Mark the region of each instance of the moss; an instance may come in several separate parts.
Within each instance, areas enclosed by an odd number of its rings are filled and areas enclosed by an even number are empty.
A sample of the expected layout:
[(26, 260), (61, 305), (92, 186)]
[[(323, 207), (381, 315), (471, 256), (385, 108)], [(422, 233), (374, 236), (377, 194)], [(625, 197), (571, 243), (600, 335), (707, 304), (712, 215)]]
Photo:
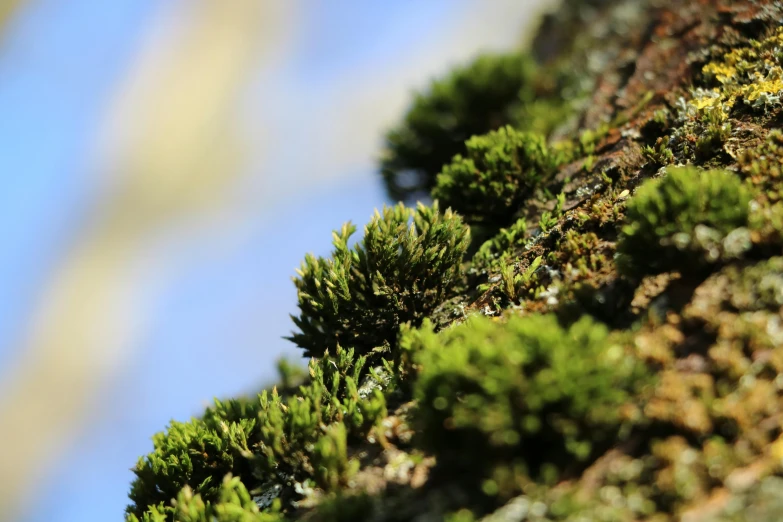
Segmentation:
[(260, 492), (275, 490), (276, 495), (288, 500), (295, 497), (295, 483), (309, 480), (327, 491), (345, 483), (356, 464), (348, 458), (346, 447), (348, 437), (364, 438), (386, 415), (386, 399), (378, 389), (360, 396), (358, 384), (366, 361), (366, 357), (355, 357), (354, 351), (338, 349), (334, 357), (325, 356), (319, 361), (312, 361), (309, 367), (311, 382), (300, 387), (297, 394), (286, 401), (273, 389), (271, 393), (265, 390), (254, 402), (220, 401), (201, 418), (185, 423), (172, 422), (167, 431), (154, 436), (154, 451), (140, 460), (134, 471), (137, 477), (132, 486), (130, 497), (134, 504), (128, 507), (128, 513), (141, 517), (148, 506), (167, 505), (186, 485), (205, 502), (214, 502), (220, 497), (222, 478), (229, 472)]
[(308, 255), (294, 280), (297, 290), (300, 315), (292, 318), (300, 331), (288, 338), (302, 348), (307, 356), (319, 356), (329, 350), (333, 351), (338, 344), (356, 349), (357, 353), (368, 353), (377, 348), (390, 348), (395, 342), (399, 325), (408, 321), (419, 322), (451, 295), (461, 274), (460, 263), (469, 243), (469, 230), (451, 210), (440, 214), (437, 203), (432, 207), (418, 206), (414, 212), (400, 204), (377, 213), (365, 228), (364, 238), (351, 250), (348, 243), (356, 228), (349, 223), (334, 235), (334, 251), (329, 259)]
[(389, 194), (393, 199), (410, 201), (433, 188), (436, 175), (453, 156), (464, 152), (464, 142), (472, 136), (486, 133), (512, 121), (512, 105), (519, 101), (519, 92), (529, 82), (534, 70), (533, 62), (523, 54), (514, 52), (502, 54), (484, 54), (469, 64), (455, 69), (444, 78), (433, 82), (426, 91), (417, 94), (402, 123), (386, 135), (386, 151), (381, 162), (381, 169)]
[(627, 275), (653, 274), (675, 270), (686, 272), (697, 271), (717, 262), (730, 251), (725, 243), (736, 230), (748, 225), (750, 194), (737, 176), (727, 171), (703, 171), (690, 167), (669, 169), (664, 177), (649, 182), (640, 188), (628, 204), (627, 215), (628, 224), (623, 227), (618, 250), (624, 257), (621, 267)]
[(327, 491), (337, 491), (348, 485), (349, 481), (359, 468), (359, 461), (348, 457), (347, 440), (347, 432), (345, 424), (338, 423), (329, 427), (324, 435), (316, 442), (315, 449), (312, 459), (317, 484)]
[[(229, 473), (250, 479), (253, 464), (247, 457), (250, 453), (248, 445), (257, 431), (255, 418), (250, 413), (246, 419), (224, 420), (217, 426), (212, 422), (195, 419), (185, 423), (172, 421), (165, 433), (157, 433), (153, 438), (154, 451), (139, 460), (133, 471), (136, 476), (129, 494), (132, 505), (127, 508), (127, 513), (141, 517), (148, 506), (167, 505), (187, 485), (206, 501), (215, 501), (220, 495), (222, 477)], [(214, 421), (221, 417), (214, 409), (208, 416)]]
[(237, 476), (233, 478), (229, 474), (223, 481), (219, 488), (219, 494), (216, 501), (205, 500), (200, 494), (194, 494), (193, 490), (188, 487), (183, 488), (169, 506), (153, 506), (139, 517), (132, 515), (127, 516), (127, 522), (163, 522), (167, 520), (178, 522), (200, 522), (204, 521), (225, 522), (284, 522), (284, 517), (277, 513), (262, 513), (260, 509)]
[(697, 138), (695, 147), (696, 158), (704, 160), (710, 158), (718, 152), (731, 135), (732, 128), (731, 124), (728, 120), (728, 116), (721, 107), (705, 107), (699, 111), (700, 122), (703, 127), (702, 134)]
[(668, 147), (669, 140), (667, 136), (663, 138), (658, 138), (654, 146), (646, 146), (643, 150), (644, 157), (654, 166), (659, 167), (672, 163), (674, 156), (673, 152)]
[(311, 383), (301, 387), (296, 397), (284, 402), (276, 392), (263, 392), (259, 398), (260, 407), (258, 416), (259, 430), (258, 439), (253, 446), (257, 476), (282, 483), (287, 489), (292, 487), (291, 478), (301, 482), (311, 478), (316, 486), (328, 490), (346, 481), (355, 465), (348, 458), (345, 445), (348, 436), (364, 438), (386, 414), (385, 396), (377, 389), (363, 397), (359, 392), (359, 382), (366, 360), (365, 356), (356, 358), (353, 350), (338, 350), (334, 359), (327, 356), (310, 364)]
[(416, 416), (422, 447), (436, 454), (439, 469), (449, 477), (480, 484), (486, 493), (506, 498), (520, 487), (525, 476), (551, 481), (566, 470), (574, 471), (617, 437), (623, 422), (619, 407), (627, 401), (634, 388), (643, 382), (644, 371), (623, 346), (610, 338), (606, 328), (585, 318), (567, 328), (562, 328), (552, 316), (534, 316), (523, 318), (512, 316), (505, 324), (480, 317), (435, 336), (426, 322), (421, 332), (409, 331), (403, 344), (413, 355), (417, 371), (414, 391), (420, 405)]
[(432, 196), (464, 215), (468, 223), (494, 224), (502, 226), (508, 224), (523, 202), (531, 197), (541, 182), (549, 178), (560, 161), (558, 155), (548, 148), (543, 137), (539, 135), (519, 132), (510, 127), (505, 127), (482, 136), (476, 136), (467, 141), (465, 156), (457, 155), (438, 175)]
[(542, 263), (542, 257), (537, 257), (522, 271), (517, 270), (518, 266), (514, 263), (503, 266), (500, 271), (501, 281), (501, 290), (507, 299), (511, 302), (518, 302), (526, 296), (531, 289), (531, 284), (536, 281), (535, 275)]
[(580, 233), (571, 228), (561, 239), (557, 251), (557, 260), (564, 274), (568, 275), (572, 281), (588, 279), (592, 275), (603, 269), (609, 261), (602, 251), (601, 239), (593, 232)]
[(773, 129), (759, 147), (749, 147), (742, 151), (738, 158), (740, 172), (752, 185), (758, 189), (766, 202), (775, 203), (783, 200), (783, 188), (780, 184), (783, 173), (783, 132), (779, 129)]
[(514, 224), (507, 228), (501, 228), (499, 232), (493, 237), (482, 244), (471, 260), (471, 269), (476, 273), (495, 271), (500, 267), (510, 261), (510, 257), (514, 251), (524, 246), (527, 235), (527, 225), (524, 218), (520, 218)]

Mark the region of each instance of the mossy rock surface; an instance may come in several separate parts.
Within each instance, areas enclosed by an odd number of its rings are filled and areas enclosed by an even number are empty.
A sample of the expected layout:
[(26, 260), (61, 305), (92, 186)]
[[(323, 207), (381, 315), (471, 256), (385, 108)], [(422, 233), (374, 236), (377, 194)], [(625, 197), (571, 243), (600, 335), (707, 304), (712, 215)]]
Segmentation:
[(424, 191), (441, 199), (438, 207), (389, 208), (372, 219), (356, 249), (347, 248), (351, 224), (335, 234), (335, 251), (329, 260), (308, 257), (296, 282), (301, 307), (294, 339), (313, 360), (300, 388), (287, 368), (280, 391), (267, 390), (256, 400), (219, 403), (203, 416), (156, 436), (156, 451), (140, 460), (128, 515), (130, 520), (321, 521), (696, 521), (723, 522), (783, 520), (783, 134), (783, 3), (773, 0), (568, 0), (545, 17), (530, 49), (486, 57), (462, 67), (418, 96), (411, 111), (388, 136), (389, 150), (380, 167), (395, 200)]

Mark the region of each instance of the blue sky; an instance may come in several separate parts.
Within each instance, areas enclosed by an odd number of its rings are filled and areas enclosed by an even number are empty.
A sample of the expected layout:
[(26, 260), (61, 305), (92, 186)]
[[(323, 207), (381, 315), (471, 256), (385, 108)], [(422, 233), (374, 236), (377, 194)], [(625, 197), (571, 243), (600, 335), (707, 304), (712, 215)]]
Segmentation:
[(3, 247), (0, 251), (0, 349), (1, 362), (18, 336), (25, 316), (29, 313), (35, 295), (60, 250), (66, 247), (69, 234), (78, 224), (93, 195), (86, 176), (85, 151), (112, 86), (133, 49), (153, 2), (142, 0), (119, 0), (108, 2), (71, 1), (66, 4), (52, 0), (40, 0), (23, 9), (9, 25), (0, 48), (0, 107), (4, 116), (0, 128), (0, 174), (3, 180), (0, 195), (0, 222), (3, 226)]
[[(175, 243), (177, 264), (148, 310), (150, 319), (134, 348), (130, 361), (99, 394), (88, 423), (78, 428), (78, 438), (61, 459), (51, 463), (50, 472), (25, 509), (22, 522), (121, 520), (136, 459), (151, 449), (150, 437), (171, 419), (184, 420), (201, 411), (211, 398), (255, 391), (274, 379), (274, 360), (280, 356), (299, 357), (296, 348), (282, 338), (293, 327), (288, 315), (296, 311), (295, 291), (290, 279), (305, 253), (328, 254), (332, 230), (348, 219), (362, 226), (376, 208), (387, 202), (379, 178), (366, 158), (357, 158), (355, 166), (332, 183), (314, 181), (294, 194), (282, 195), (274, 206), (249, 212), (238, 240), (209, 235)], [(106, 105), (156, 11), (152, 0), (71, 1), (41, 0), (27, 4), (9, 25), (0, 48), (0, 172), (0, 224), (3, 240), (0, 262), (0, 370), (13, 357), (30, 315), (45, 289), (50, 273), (66, 252), (100, 194), (89, 171), (88, 155)], [(306, 2), (303, 36), (278, 82), (296, 92), (313, 92), (305, 104), (319, 110), (318, 86), (339, 86), (357, 70), (403, 62), (415, 54), (433, 31), (462, 15), (467, 0), (398, 1), (394, 2)], [(268, 164), (255, 166), (251, 177), (286, 176), (287, 161), (298, 154), (292, 148)], [(381, 144), (382, 129), (377, 129), (377, 143)]]

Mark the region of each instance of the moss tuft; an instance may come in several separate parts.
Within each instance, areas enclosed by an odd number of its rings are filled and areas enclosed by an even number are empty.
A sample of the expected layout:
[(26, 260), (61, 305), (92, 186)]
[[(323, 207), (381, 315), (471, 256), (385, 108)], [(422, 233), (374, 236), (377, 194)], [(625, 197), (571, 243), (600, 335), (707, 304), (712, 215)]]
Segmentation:
[(223, 476), (230, 473), (238, 477), (250, 478), (252, 471), (252, 462), (246, 457), (249, 453), (248, 442), (257, 431), (254, 416), (250, 414), (243, 419), (217, 421), (220, 417), (219, 411), (212, 409), (208, 415), (208, 420), (193, 419), (185, 423), (172, 421), (167, 430), (153, 437), (154, 451), (139, 460), (133, 471), (136, 476), (128, 496), (133, 504), (126, 509), (128, 513), (141, 517), (148, 506), (167, 505), (175, 498), (183, 487), (188, 486), (208, 503), (219, 498)]
[(130, 497), (134, 504), (128, 507), (127, 512), (139, 517), (151, 506), (168, 505), (186, 486), (206, 502), (215, 502), (220, 497), (223, 477), (229, 472), (250, 486), (258, 486), (260, 492), (289, 499), (295, 496), (295, 483), (310, 480), (316, 486), (328, 491), (345, 483), (355, 469), (355, 463), (348, 458), (346, 446), (349, 437), (363, 438), (387, 415), (385, 397), (378, 389), (360, 394), (358, 385), (367, 357), (356, 357), (353, 351), (338, 349), (333, 358), (327, 354), (320, 360), (311, 362), (309, 368), (311, 382), (299, 387), (297, 395), (286, 400), (274, 390), (262, 392), (255, 401), (219, 401), (200, 418), (184, 423), (172, 422), (167, 431), (153, 436), (154, 451), (140, 460), (134, 471), (137, 477), (132, 486)]
[(225, 477), (219, 488), (219, 494), (216, 501), (206, 500), (201, 494), (195, 493), (187, 486), (183, 488), (169, 505), (152, 506), (139, 517), (132, 514), (127, 517), (127, 522), (164, 522), (169, 519), (178, 522), (282, 522), (286, 519), (274, 510), (263, 513), (260, 509), (238, 477), (229, 476)]
[(307, 256), (294, 281), (297, 289), (300, 315), (292, 318), (300, 331), (288, 338), (305, 350), (306, 356), (319, 356), (339, 345), (355, 348), (358, 353), (368, 353), (377, 348), (387, 349), (394, 344), (400, 324), (408, 322), (418, 323), (450, 296), (461, 274), (460, 264), (470, 241), (469, 229), (463, 224), (461, 218), (449, 210), (440, 214), (437, 203), (432, 207), (419, 206), (415, 211), (400, 204), (377, 213), (365, 228), (364, 238), (352, 249), (347, 244), (356, 227), (348, 223), (334, 235), (334, 250), (330, 259)]
[(619, 267), (628, 275), (634, 276), (672, 271), (690, 272), (699, 271), (729, 255), (736, 255), (731, 246), (732, 233), (748, 224), (750, 194), (738, 177), (727, 171), (703, 171), (693, 167), (669, 168), (665, 177), (650, 181), (641, 187), (628, 204), (626, 214), (628, 223), (622, 230), (618, 250), (624, 257)]
[(486, 493), (506, 497), (516, 491), (526, 476), (551, 481), (566, 469), (573, 471), (617, 437), (623, 422), (620, 407), (627, 401), (632, 390), (643, 382), (645, 373), (638, 361), (610, 337), (605, 327), (586, 318), (564, 329), (553, 316), (512, 317), (505, 324), (479, 317), (434, 336), (428, 322), (418, 331), (408, 330), (403, 343), (415, 362), (415, 395), (420, 403), (416, 418), (419, 427), (422, 447), (436, 455), (439, 468), (451, 477), (480, 484)]
[(381, 171), (390, 196), (395, 200), (411, 201), (417, 196), (428, 193), (435, 184), (435, 177), (442, 167), (455, 155), (464, 152), (464, 142), (472, 136), (486, 133), (512, 121), (511, 107), (518, 101), (520, 89), (529, 82), (534, 70), (532, 60), (523, 54), (513, 53), (483, 55), (467, 65), (456, 69), (443, 79), (434, 81), (426, 91), (417, 95), (402, 124), (389, 132), (386, 137), (386, 152), (381, 162)]
[(560, 161), (560, 155), (549, 149), (542, 135), (519, 132), (509, 126), (482, 136), (476, 136), (467, 141), (465, 156), (457, 155), (438, 175), (433, 196), (463, 215), (469, 223), (504, 226), (509, 223), (524, 201), (532, 196), (539, 185), (551, 176)]

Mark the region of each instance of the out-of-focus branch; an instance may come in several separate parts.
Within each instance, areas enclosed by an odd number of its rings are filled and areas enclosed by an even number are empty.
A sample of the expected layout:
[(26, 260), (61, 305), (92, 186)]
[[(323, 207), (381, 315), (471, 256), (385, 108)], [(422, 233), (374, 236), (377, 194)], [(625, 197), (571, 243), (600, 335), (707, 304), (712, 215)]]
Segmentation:
[(25, 0), (0, 0), (0, 34), (5, 29), (6, 25), (13, 15), (17, 12), (21, 5), (25, 3)]

